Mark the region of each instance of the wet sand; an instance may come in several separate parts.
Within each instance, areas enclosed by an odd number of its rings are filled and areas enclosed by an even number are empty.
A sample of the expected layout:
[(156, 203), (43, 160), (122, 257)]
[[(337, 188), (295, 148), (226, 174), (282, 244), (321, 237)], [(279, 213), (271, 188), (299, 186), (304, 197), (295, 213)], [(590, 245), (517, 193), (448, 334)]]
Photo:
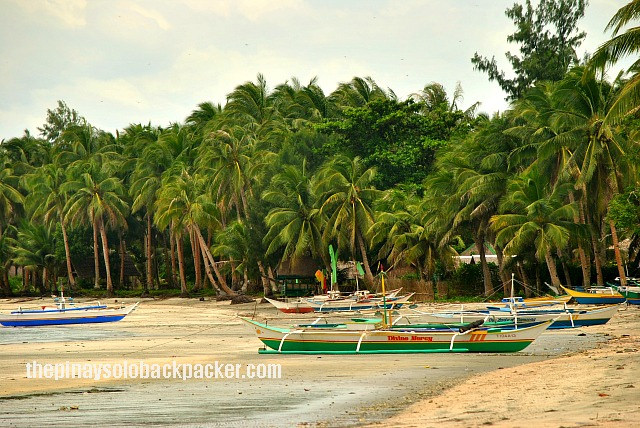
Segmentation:
[[(586, 417), (586, 408), (581, 408), (574, 417), (560, 405), (558, 394), (584, 381), (571, 371), (574, 359), (582, 359), (599, 374), (591, 377), (596, 385), (584, 385), (584, 390), (602, 390), (608, 396), (599, 397), (600, 409), (619, 413), (619, 406), (632, 406), (624, 402), (616, 407), (619, 389), (636, 396), (633, 402), (637, 413), (638, 331), (640, 312), (635, 308), (620, 312), (609, 325), (547, 332), (525, 351), (514, 354), (447, 354), (320, 356), (284, 355), (258, 355), (259, 341), (251, 331), (238, 320), (237, 314), (267, 318), (274, 324), (286, 326), (302, 318), (309, 321), (314, 315), (296, 316), (281, 314), (267, 305), (244, 304), (232, 306), (227, 302), (168, 299), (164, 300), (143, 300), (139, 308), (122, 321), (115, 323), (38, 328), (0, 328), (0, 426), (73, 426), (109, 424), (115, 426), (174, 425), (289, 426), (293, 424), (331, 426), (353, 426), (371, 424), (418, 426), (439, 425), (442, 421), (470, 426), (486, 423), (513, 425), (517, 421), (537, 420), (534, 407), (529, 406), (527, 393), (521, 390), (515, 402), (507, 396), (495, 398), (496, 391), (514, 391), (518, 385), (539, 385), (555, 402), (553, 407), (542, 403), (551, 424), (559, 425), (563, 418)], [(204, 380), (158, 379), (60, 380), (27, 378), (25, 364), (34, 360), (40, 363), (114, 363), (143, 361), (148, 364), (185, 363), (281, 364), (282, 377), (278, 379), (218, 379)], [(17, 308), (16, 300), (2, 300), (0, 312)], [(492, 417), (497, 403), (503, 403), (504, 415)], [(544, 389), (546, 380), (560, 383)], [(612, 369), (617, 377), (614, 383), (610, 378)], [(32, 306), (49, 303), (35, 300)], [(452, 400), (458, 403), (449, 411)], [(614, 364), (625, 364), (624, 370)]]

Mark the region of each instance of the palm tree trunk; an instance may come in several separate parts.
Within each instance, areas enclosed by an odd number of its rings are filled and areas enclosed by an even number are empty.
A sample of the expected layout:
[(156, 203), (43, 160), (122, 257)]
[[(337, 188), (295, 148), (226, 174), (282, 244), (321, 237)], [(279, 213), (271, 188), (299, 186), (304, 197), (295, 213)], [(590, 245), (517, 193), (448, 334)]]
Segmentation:
[(176, 274), (177, 270), (176, 261), (176, 254), (175, 247), (176, 249), (175, 243), (176, 245), (175, 238), (175, 234), (173, 230), (173, 224), (169, 231), (170, 239), (170, 250), (171, 266), (172, 284), (176, 284)]
[(275, 280), (275, 276), (271, 267), (269, 265), (267, 270), (269, 275), (269, 280), (273, 294), (274, 293), (278, 292), (277, 283)]
[(564, 259), (562, 250), (558, 249), (557, 252), (558, 257), (561, 262), (565, 278), (565, 280), (567, 287), (572, 288), (573, 288), (570, 274), (570, 270), (567, 264)]
[(369, 265), (369, 263), (363, 237), (362, 236), (359, 230), (355, 233), (357, 233), (357, 237), (360, 251), (363, 262), (365, 273), (365, 282), (368, 287), (373, 287), (374, 283), (374, 277)]
[(481, 265), (483, 273), (483, 279), (485, 292), (485, 296), (488, 296), (494, 293), (493, 287), (491, 282), (491, 278), (490, 271), (486, 259), (486, 254), (484, 242), (484, 233), (477, 231), (474, 235), (474, 241), (479, 253), (480, 257)]
[(246, 293), (249, 285), (249, 281), (247, 271), (245, 268), (243, 272), (244, 279), (244, 283), (242, 284), (241, 291), (244, 293)]
[(146, 243), (146, 291), (147, 291), (153, 288), (152, 262), (152, 233), (151, 214), (147, 211), (147, 220)]
[(614, 250), (615, 254), (616, 262), (618, 269), (620, 280), (620, 285), (625, 286), (627, 285), (627, 281), (622, 260), (619, 244), (617, 233), (613, 220), (609, 220), (609, 223), (611, 231)]
[(195, 281), (194, 290), (200, 290), (202, 287), (201, 274), (200, 255), (199, 246), (200, 248), (198, 237), (195, 236), (195, 233), (192, 229), (190, 232), (190, 236), (193, 254), (194, 265), (195, 275)]
[(66, 228), (62, 214), (60, 214), (60, 220), (62, 232), (65, 251), (66, 263), (68, 276), (69, 284), (72, 289), (75, 289), (75, 277), (74, 279), (70, 255), (70, 251), (67, 233)]
[(2, 294), (3, 296), (8, 297), (12, 295), (13, 294), (11, 288), (8, 276), (7, 269), (4, 269), (2, 273), (2, 277), (0, 279), (0, 285), (2, 290)]
[(229, 288), (226, 282), (225, 276), (221, 274), (218, 269), (214, 259), (209, 249), (206, 244), (199, 228), (197, 224), (194, 224), (194, 230), (197, 238), (204, 253), (206, 257), (205, 263), (208, 261), (216, 274), (221, 289), (226, 293), (232, 296), (238, 295), (234, 291)]
[(113, 285), (111, 276), (109, 256), (109, 252), (107, 239), (106, 232), (102, 218), (99, 218), (99, 227), (102, 241), (103, 251), (107, 281), (107, 291), (108, 295), (113, 295)]
[(596, 278), (598, 286), (604, 286), (604, 280), (602, 270), (602, 265), (601, 254), (597, 240), (592, 232), (591, 238), (594, 254), (594, 259), (596, 270)]
[(98, 234), (98, 228), (95, 217), (93, 207), (92, 209), (92, 215), (93, 239), (94, 261), (94, 288), (99, 290), (100, 286), (99, 281), (100, 281), (99, 262)]
[(549, 248), (545, 253), (545, 258), (550, 275), (552, 283), (552, 285), (560, 290), (561, 282), (558, 276), (555, 261)]
[[(587, 257), (581, 241), (578, 241), (578, 253), (581, 265), (583, 280), (583, 287), (587, 288), (590, 284), (590, 267), (589, 260)], [(579, 208), (578, 212), (574, 214), (573, 218), (574, 224), (584, 224), (582, 205), (583, 204), (579, 203)], [(571, 203), (575, 203), (575, 198), (573, 192), (569, 192), (569, 199)]]
[(125, 273), (125, 263), (126, 245), (125, 241), (122, 236), (122, 234), (120, 234), (120, 270), (119, 281), (120, 287), (124, 287)]
[(169, 247), (167, 244), (167, 239), (165, 234), (163, 231), (162, 236), (164, 251), (164, 257), (166, 273), (167, 281), (170, 287), (173, 288), (174, 284), (173, 279), (173, 271), (171, 267), (170, 260), (169, 251)]
[(204, 260), (204, 267), (206, 275), (209, 279), (211, 281), (212, 285), (216, 290), (218, 294), (222, 294), (221, 290), (218, 286), (211, 272), (207, 258), (205, 247), (198, 241), (197, 240), (198, 249), (199, 247), (201, 253)]
[(269, 282), (266, 277), (266, 273), (263, 265), (261, 261), (259, 259), (257, 263), (260, 274), (261, 279), (263, 286), (263, 293), (265, 297), (271, 295), (272, 293), (271, 286), (270, 288)]
[(180, 280), (181, 288), (181, 297), (186, 297), (188, 296), (186, 280), (185, 271), (185, 267), (182, 238), (179, 233), (175, 237), (176, 241), (178, 256), (178, 263)]
[(46, 266), (42, 268), (44, 269), (43, 270), (42, 279), (40, 287), (41, 294), (47, 293), (47, 286), (48, 270)]
[(511, 288), (510, 279), (509, 273), (505, 271), (504, 264), (504, 257), (502, 249), (500, 246), (496, 245), (495, 247), (499, 270), (499, 275), (502, 282), (503, 289), (503, 293), (506, 297), (511, 294)]

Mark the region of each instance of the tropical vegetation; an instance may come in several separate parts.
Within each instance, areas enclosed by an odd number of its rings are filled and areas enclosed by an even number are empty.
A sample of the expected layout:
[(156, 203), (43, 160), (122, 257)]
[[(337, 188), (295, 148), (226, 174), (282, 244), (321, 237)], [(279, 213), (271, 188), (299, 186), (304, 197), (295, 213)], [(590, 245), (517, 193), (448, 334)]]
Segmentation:
[[(471, 246), (478, 256), (477, 272), (482, 279), (480, 288), (465, 291), (488, 295), (502, 291), (513, 275), (528, 286), (525, 292), (541, 291), (542, 284), (602, 285), (614, 275), (624, 282), (628, 264), (638, 266), (640, 243), (640, 185), (637, 168), (640, 162), (639, 63), (609, 80), (605, 68), (640, 49), (639, 27), (624, 28), (640, 19), (640, 0), (633, 0), (621, 8), (608, 25), (614, 36), (585, 61), (578, 60), (575, 50), (585, 36), (576, 26), (586, 7), (586, 1), (541, 1), (535, 10), (529, 1), (506, 10), (518, 28), (508, 41), (522, 44), (521, 57), (509, 56), (519, 77), (509, 81), (493, 62), (476, 54), (472, 62), (505, 89), (512, 107), (491, 117), (477, 112), (478, 104), (462, 109), (460, 85), (450, 96), (442, 85), (432, 82), (403, 100), (368, 77), (356, 77), (326, 94), (314, 78), (305, 85), (295, 78), (270, 88), (262, 74), (230, 91), (225, 106), (203, 101), (184, 121), (165, 126), (136, 123), (112, 134), (98, 129), (62, 101), (50, 111), (38, 134), (5, 139), (0, 145), (0, 291), (6, 295), (18, 292), (49, 293), (61, 284), (76, 290), (94, 288), (110, 293), (131, 288), (146, 292), (172, 289), (185, 296), (203, 291), (230, 296), (243, 293), (274, 293), (279, 264), (311, 259), (320, 268), (329, 267), (328, 244), (338, 248), (340, 259), (361, 261), (366, 285), (375, 288), (377, 266), (384, 265), (419, 281), (459, 278), (469, 267), (459, 268), (456, 256)], [(126, 267), (134, 265), (143, 279), (131, 279)], [(497, 264), (487, 262), (487, 251), (495, 251)]]

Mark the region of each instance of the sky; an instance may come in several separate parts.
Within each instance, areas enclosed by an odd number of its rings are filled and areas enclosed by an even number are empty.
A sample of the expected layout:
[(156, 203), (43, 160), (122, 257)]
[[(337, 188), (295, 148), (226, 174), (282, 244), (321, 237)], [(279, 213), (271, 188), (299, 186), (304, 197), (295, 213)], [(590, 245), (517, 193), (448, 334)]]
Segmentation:
[[(45, 123), (47, 109), (53, 109), (61, 99), (95, 126), (111, 133), (134, 122), (162, 126), (183, 121), (203, 101), (225, 104), (227, 94), (245, 81), (255, 81), (258, 72), (264, 75), (270, 89), (296, 76), (303, 85), (315, 77), (327, 96), (341, 82), (349, 81), (355, 76), (371, 76), (380, 87), (392, 89), (401, 100), (432, 82), (442, 83), (451, 95), (459, 81), (464, 91), (463, 107), (481, 101), (480, 111), (491, 113), (508, 108), (503, 91), (483, 73), (474, 70), (470, 59), (476, 51), (485, 56), (495, 56), (501, 69), (510, 69), (503, 52), (519, 49), (505, 40), (515, 27), (503, 13), (515, 0), (108, 0), (0, 0), (0, 140), (21, 136), (26, 128), (37, 135), (37, 127)], [(608, 21), (626, 0), (591, 0), (580, 26), (588, 34), (578, 53), (592, 52), (610, 36), (603, 31)], [(609, 73), (616, 74), (623, 62)]]

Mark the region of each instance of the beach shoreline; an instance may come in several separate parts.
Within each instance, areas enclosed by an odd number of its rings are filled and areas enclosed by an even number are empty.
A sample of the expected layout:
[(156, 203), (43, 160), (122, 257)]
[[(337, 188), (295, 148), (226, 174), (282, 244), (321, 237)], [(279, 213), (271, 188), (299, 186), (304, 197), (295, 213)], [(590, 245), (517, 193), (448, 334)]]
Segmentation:
[[(226, 302), (171, 298), (162, 300), (144, 299), (139, 308), (121, 322), (100, 325), (35, 328), (1, 328), (0, 336), (0, 425), (28, 426), (42, 422), (53, 412), (60, 426), (81, 426), (108, 413), (113, 426), (154, 424), (163, 425), (234, 425), (285, 426), (294, 421), (302, 425), (333, 426), (357, 426), (369, 424), (388, 426), (428, 426), (443, 423), (475, 425), (485, 423), (513, 425), (519, 420), (475, 419), (467, 414), (464, 405), (433, 420), (422, 414), (426, 407), (439, 414), (449, 408), (450, 397), (463, 403), (470, 397), (469, 386), (479, 382), (489, 383), (498, 375), (502, 382), (515, 376), (527, 385), (535, 380), (530, 367), (540, 370), (577, 358), (601, 358), (602, 351), (617, 358), (637, 357), (637, 341), (640, 312), (635, 308), (623, 309), (608, 325), (548, 332), (528, 348), (516, 354), (460, 354), (345, 356), (258, 355), (259, 340), (238, 320), (238, 315), (267, 319), (274, 324), (286, 326), (296, 321), (313, 319), (314, 315), (286, 316), (263, 304), (230, 305)], [(118, 379), (52, 381), (48, 379), (27, 379), (24, 364), (33, 361), (56, 364), (66, 361), (99, 364), (126, 360), (150, 364), (170, 362), (204, 364), (216, 361), (231, 364), (263, 363), (282, 365), (282, 379), (227, 379), (222, 381)], [(616, 371), (623, 376), (637, 374), (637, 363), (624, 361), (630, 366)], [(0, 301), (0, 311), (5, 312), (18, 306), (15, 299)], [(636, 351), (617, 354), (609, 348), (620, 342), (619, 347)], [(636, 386), (627, 389), (628, 395), (640, 390)], [(480, 396), (473, 405), (482, 410)], [(37, 306), (43, 300), (32, 300), (32, 306)], [(549, 412), (555, 417), (566, 412)], [(112, 298), (105, 303), (116, 304)]]

